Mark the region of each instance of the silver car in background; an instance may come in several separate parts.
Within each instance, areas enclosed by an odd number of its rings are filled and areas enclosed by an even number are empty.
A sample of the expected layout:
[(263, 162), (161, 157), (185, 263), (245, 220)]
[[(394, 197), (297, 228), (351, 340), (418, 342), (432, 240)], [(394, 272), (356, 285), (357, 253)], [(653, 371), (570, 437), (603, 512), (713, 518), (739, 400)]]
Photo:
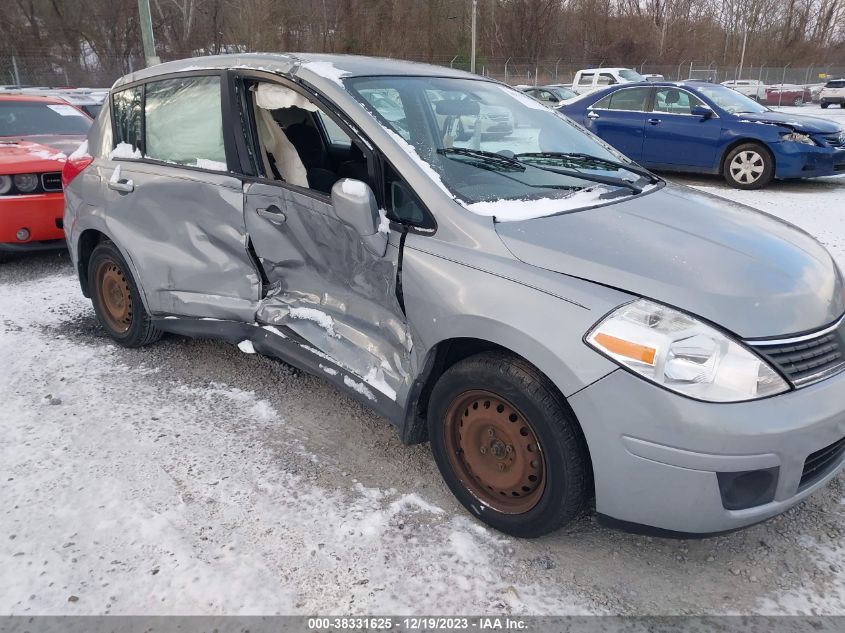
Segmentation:
[[(255, 54), (200, 58), (162, 64), (119, 79), (84, 146), (69, 157), (65, 169), (65, 233), (82, 288), (108, 335), (129, 348), (154, 342), (165, 332), (223, 339), (318, 374), (393, 422), (405, 444), (429, 441), (446, 483), (468, 511), (498, 530), (526, 538), (549, 533), (577, 517), (594, 497), (599, 519), (622, 528), (699, 535), (736, 529), (779, 514), (822, 486), (842, 468), (845, 449), (845, 285), (830, 254), (805, 232), (763, 213), (660, 180), (572, 122), (506, 85), (447, 68), (348, 56)], [(506, 137), (482, 133), (482, 114), (506, 110), (519, 124)]]

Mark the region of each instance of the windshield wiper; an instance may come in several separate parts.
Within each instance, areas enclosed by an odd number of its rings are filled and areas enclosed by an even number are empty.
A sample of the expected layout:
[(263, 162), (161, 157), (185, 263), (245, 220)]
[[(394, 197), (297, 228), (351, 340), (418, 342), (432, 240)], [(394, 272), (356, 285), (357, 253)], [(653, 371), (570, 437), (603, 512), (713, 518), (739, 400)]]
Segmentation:
[(498, 153), (483, 150), (457, 147), (450, 147), (448, 148), (438, 148), (436, 153), (448, 156), (451, 154), (459, 155), (479, 159), (485, 162), (492, 163), (498, 163), (521, 171), (525, 171), (525, 164), (518, 160)]
[(571, 152), (538, 152), (536, 153), (524, 153), (516, 154), (515, 157), (520, 158), (547, 158), (570, 159), (579, 159), (585, 161), (591, 161), (626, 170), (646, 178), (652, 183), (660, 181), (654, 174), (638, 166), (600, 157), (585, 153)]

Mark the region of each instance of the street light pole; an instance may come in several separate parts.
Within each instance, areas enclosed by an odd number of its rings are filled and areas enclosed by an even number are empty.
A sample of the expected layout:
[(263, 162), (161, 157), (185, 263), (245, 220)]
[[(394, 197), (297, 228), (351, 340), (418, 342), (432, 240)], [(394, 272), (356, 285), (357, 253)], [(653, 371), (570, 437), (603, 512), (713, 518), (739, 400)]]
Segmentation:
[(477, 4), (477, 0), (472, 0), (471, 29), (471, 56), (470, 71), (475, 74), (476, 68), (476, 24)]
[(139, 14), (145, 60), (147, 66), (152, 66), (160, 63), (160, 59), (156, 56), (155, 47), (155, 43), (152, 29), (151, 14), (149, 0), (138, 0)]

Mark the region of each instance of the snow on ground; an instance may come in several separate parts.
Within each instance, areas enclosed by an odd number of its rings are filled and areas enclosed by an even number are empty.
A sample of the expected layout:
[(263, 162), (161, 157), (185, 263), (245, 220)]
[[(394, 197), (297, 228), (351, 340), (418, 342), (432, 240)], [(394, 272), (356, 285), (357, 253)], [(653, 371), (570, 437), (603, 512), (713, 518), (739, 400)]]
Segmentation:
[(285, 414), (250, 391), (220, 383), (196, 385), (163, 377), (157, 367), (129, 367), (120, 360), (126, 352), (94, 337), (82, 344), (62, 333), (62, 326), (92, 312), (72, 275), (59, 275), (28, 282), (0, 284), (0, 402), (0, 479), (3, 483), (3, 505), (0, 511), (0, 613), (226, 614), (417, 612), (422, 600), (437, 612), (584, 613), (588, 609), (558, 587), (519, 583), (506, 551), (507, 541), (464, 516), (448, 513), (417, 494), (353, 483), (333, 488), (313, 484), (304, 473), (322, 462), (285, 431)]
[[(65, 259), (38, 256), (0, 267), (0, 613), (37, 614), (510, 613), (551, 614), (602, 612), (637, 614), (750, 613), (845, 614), (845, 476), (780, 517), (737, 533), (700, 541), (674, 541), (629, 535), (597, 527), (590, 516), (559, 532), (535, 541), (514, 540), (480, 526), (459, 507), (440, 480), (427, 447), (402, 447), (390, 425), (319, 380), (230, 345), (171, 337), (142, 350), (125, 350), (106, 340)], [(845, 177), (773, 185), (760, 192), (730, 190), (718, 178), (669, 178), (783, 217), (819, 237), (845, 268)], [(817, 108), (803, 107), (800, 113), (821, 114)]]

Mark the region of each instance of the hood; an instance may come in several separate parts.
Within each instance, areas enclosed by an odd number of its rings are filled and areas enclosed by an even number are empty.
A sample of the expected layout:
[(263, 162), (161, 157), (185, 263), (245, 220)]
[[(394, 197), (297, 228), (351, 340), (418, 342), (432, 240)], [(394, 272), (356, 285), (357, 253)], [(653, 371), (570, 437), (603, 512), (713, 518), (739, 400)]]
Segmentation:
[(840, 131), (840, 126), (834, 122), (816, 117), (783, 113), (784, 112), (767, 111), (760, 113), (742, 113), (734, 115), (739, 119), (755, 122), (777, 124), (799, 131), (815, 134), (832, 134)]
[(0, 168), (4, 174), (13, 174), (33, 172), (61, 171), (68, 154), (75, 150), (85, 138), (84, 136), (61, 137), (51, 136), (22, 138), (0, 138)]
[(665, 303), (712, 321), (744, 338), (781, 336), (815, 330), (836, 320), (845, 310), (845, 288), (842, 276), (829, 253), (813, 238), (796, 227), (762, 212), (681, 186), (669, 185), (654, 193), (594, 209), (525, 221), (497, 223), (495, 228), (507, 248), (521, 261), (542, 268), (577, 277)]

